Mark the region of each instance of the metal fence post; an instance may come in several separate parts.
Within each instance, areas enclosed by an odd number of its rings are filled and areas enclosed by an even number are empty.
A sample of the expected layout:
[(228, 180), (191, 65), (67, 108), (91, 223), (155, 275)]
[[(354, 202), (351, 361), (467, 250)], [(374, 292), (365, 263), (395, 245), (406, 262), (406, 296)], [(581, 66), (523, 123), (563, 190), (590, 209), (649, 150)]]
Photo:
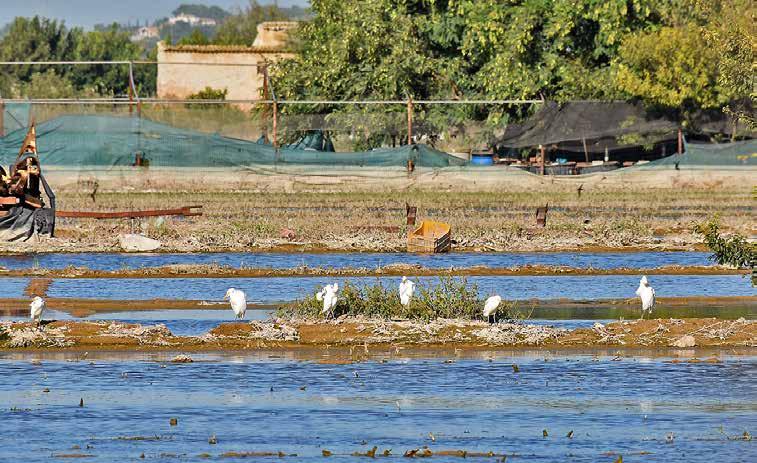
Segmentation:
[(413, 104), (412, 97), (409, 97), (407, 103), (407, 128), (408, 126), (407, 144), (410, 145), (412, 144), (413, 120)]

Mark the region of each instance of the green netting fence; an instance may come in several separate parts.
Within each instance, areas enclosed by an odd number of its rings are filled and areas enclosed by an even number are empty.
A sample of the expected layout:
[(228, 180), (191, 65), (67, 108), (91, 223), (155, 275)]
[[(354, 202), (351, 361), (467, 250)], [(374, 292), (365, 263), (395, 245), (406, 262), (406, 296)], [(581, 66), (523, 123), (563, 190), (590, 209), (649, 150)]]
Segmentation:
[[(436, 168), (465, 165), (467, 161), (421, 144), (357, 152), (326, 152), (281, 148), (277, 149), (268, 144), (178, 128), (139, 117), (88, 114), (84, 115), (65, 115), (37, 124), (38, 147), (43, 163), (48, 166), (92, 167), (100, 168), (134, 166), (138, 157), (148, 162), (150, 167), (179, 167), (200, 168), (284, 165), (366, 167), (406, 167), (409, 159), (418, 167)], [(26, 128), (21, 128), (9, 133), (0, 139), (0, 155), (4, 165), (13, 162), (26, 133)]]
[[(332, 152), (284, 148), (277, 149), (270, 145), (256, 142), (263, 132), (270, 134), (270, 125), (237, 108), (202, 105), (144, 106), (139, 117), (129, 105), (66, 106), (14, 103), (4, 105), (0, 143), (0, 163), (7, 165), (13, 162), (31, 121), (36, 120), (40, 156), (44, 166), (83, 170), (103, 170), (136, 166), (138, 158), (147, 161), (150, 167), (202, 169), (213, 168), (243, 168), (275, 171), (275, 167), (300, 166), (300, 173), (339, 174), (340, 168), (405, 168), (410, 159), (419, 168), (487, 169), (504, 171), (512, 171), (501, 166), (485, 167), (473, 166), (463, 157), (451, 155), (422, 143), (373, 150)], [(757, 160), (757, 141), (718, 144), (704, 144), (686, 143), (684, 155), (674, 155), (633, 167), (641, 169), (736, 169), (755, 167)], [(397, 132), (395, 139), (401, 140), (408, 135), (401, 133), (403, 113), (380, 114), (380, 123), (347, 119), (347, 123), (325, 116), (316, 123), (306, 117), (289, 124), (296, 128), (331, 130), (346, 126), (354, 131), (359, 121), (368, 129), (389, 127)], [(279, 142), (288, 142), (282, 136)]]
[(641, 169), (680, 169), (692, 170), (701, 169), (739, 169), (749, 167), (757, 167), (757, 139), (737, 142), (717, 144), (684, 143), (684, 153), (680, 155), (677, 154), (636, 166)]

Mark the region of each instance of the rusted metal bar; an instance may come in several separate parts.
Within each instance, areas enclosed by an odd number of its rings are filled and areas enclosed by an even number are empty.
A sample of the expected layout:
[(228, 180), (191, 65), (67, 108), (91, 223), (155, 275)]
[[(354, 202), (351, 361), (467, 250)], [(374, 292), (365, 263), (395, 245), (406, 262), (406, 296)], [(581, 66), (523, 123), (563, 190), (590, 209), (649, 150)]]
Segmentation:
[(536, 221), (538, 226), (544, 228), (542, 227), (546, 227), (548, 208), (548, 204), (544, 206), (546, 207), (538, 207), (536, 213)]
[(0, 205), (15, 205), (20, 203), (20, 199), (14, 196), (9, 196), (11, 197), (0, 197)]
[(408, 131), (407, 140), (407, 145), (412, 145), (413, 125), (413, 103), (412, 98), (409, 98), (407, 102), (407, 122), (408, 126), (407, 131)]
[(406, 203), (406, 224), (409, 225), (415, 225), (416, 222), (417, 208), (416, 206), (410, 206), (409, 203)]
[(194, 211), (203, 207), (195, 204), (194, 206), (187, 206), (175, 209), (152, 210), (134, 211), (107, 212), (91, 211), (56, 211), (56, 217), (73, 218), (90, 218), (101, 219), (124, 218), (154, 217), (157, 216), (202, 216), (202, 211)]

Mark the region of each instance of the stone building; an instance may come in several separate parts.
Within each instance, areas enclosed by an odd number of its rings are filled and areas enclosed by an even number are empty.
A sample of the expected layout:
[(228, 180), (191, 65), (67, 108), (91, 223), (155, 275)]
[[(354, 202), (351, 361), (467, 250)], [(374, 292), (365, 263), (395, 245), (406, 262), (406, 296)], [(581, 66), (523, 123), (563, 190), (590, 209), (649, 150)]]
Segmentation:
[(159, 98), (169, 99), (174, 98), (183, 99), (208, 87), (215, 89), (228, 91), (226, 98), (232, 100), (261, 99), (264, 77), (264, 70), (267, 64), (293, 55), (288, 47), (289, 32), (297, 26), (297, 22), (266, 22), (258, 25), (258, 34), (252, 46), (227, 45), (167, 45), (162, 42), (158, 43), (158, 54), (157, 93)]

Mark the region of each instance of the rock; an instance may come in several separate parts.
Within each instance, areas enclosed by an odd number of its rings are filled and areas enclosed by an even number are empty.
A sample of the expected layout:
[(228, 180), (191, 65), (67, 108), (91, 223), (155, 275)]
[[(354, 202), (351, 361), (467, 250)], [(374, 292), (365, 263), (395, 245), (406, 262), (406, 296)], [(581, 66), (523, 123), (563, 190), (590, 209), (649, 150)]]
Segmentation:
[(296, 239), (296, 234), (294, 230), (287, 228), (282, 228), (280, 231), (280, 237), (286, 239), (291, 240), (289, 241)]
[(192, 363), (193, 359), (189, 356), (184, 354), (179, 354), (172, 359), (171, 362), (176, 363)]
[(161, 242), (138, 234), (121, 234), (119, 238), (120, 245), (123, 250), (129, 252), (147, 252), (156, 250), (161, 247)]
[(687, 348), (696, 346), (696, 342), (694, 337), (690, 335), (686, 335), (671, 343), (671, 347)]

